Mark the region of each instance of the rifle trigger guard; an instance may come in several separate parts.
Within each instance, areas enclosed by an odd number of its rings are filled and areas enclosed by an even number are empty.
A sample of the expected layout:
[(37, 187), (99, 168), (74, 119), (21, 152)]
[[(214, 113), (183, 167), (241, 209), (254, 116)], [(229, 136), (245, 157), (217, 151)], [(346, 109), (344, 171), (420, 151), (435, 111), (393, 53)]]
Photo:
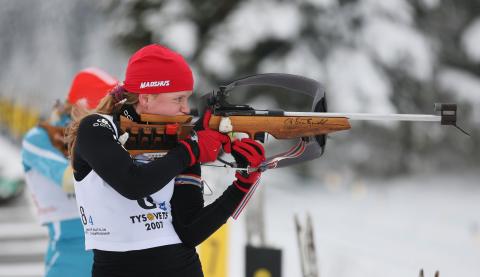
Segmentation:
[(233, 128), (231, 121), (229, 117), (222, 117), (219, 124), (219, 132), (223, 133), (227, 133), (232, 132)]

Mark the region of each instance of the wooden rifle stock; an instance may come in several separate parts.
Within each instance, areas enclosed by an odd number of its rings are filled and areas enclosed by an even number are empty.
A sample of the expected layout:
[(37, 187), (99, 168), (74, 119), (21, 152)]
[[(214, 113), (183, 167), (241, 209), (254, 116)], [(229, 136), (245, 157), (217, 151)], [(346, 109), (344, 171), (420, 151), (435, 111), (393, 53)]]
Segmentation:
[(166, 152), (177, 145), (179, 140), (185, 139), (190, 135), (194, 125), (190, 123), (193, 117), (189, 116), (162, 116), (151, 114), (141, 114), (141, 119), (142, 123), (135, 122), (123, 116), (120, 116), (120, 129), (128, 133), (129, 137), (124, 146), (131, 155), (137, 155), (145, 153), (161, 153)]
[(68, 148), (65, 139), (65, 127), (55, 126), (52, 125), (46, 122), (39, 122), (38, 126), (46, 130), (50, 140), (53, 146), (59, 150), (66, 158), (68, 155)]
[[(250, 138), (255, 138), (255, 135), (261, 133), (267, 133), (278, 139), (290, 139), (327, 134), (333, 132), (350, 129), (351, 127), (349, 123), (348, 118), (340, 117), (329, 118), (323, 117), (293, 116), (228, 116), (233, 132), (239, 132), (248, 134)], [(219, 130), (221, 120), (226, 117), (212, 115), (208, 125), (212, 129)]]
[[(250, 138), (255, 138), (255, 134), (267, 133), (278, 139), (291, 139), (328, 134), (329, 133), (343, 130), (347, 130), (351, 128), (347, 117), (328, 117), (294, 116), (229, 116), (227, 117), (212, 115), (209, 122), (209, 128), (220, 131), (220, 122), (228, 117), (231, 128), (230, 132), (239, 132), (248, 134)], [(187, 138), (190, 134), (194, 126), (191, 122), (192, 116), (162, 116), (151, 114), (141, 114), (141, 121), (144, 123), (137, 123), (122, 116), (120, 118), (120, 128), (125, 132), (129, 133), (129, 138), (125, 146), (131, 155), (136, 155), (144, 153), (159, 153), (166, 152), (177, 145), (179, 140)]]

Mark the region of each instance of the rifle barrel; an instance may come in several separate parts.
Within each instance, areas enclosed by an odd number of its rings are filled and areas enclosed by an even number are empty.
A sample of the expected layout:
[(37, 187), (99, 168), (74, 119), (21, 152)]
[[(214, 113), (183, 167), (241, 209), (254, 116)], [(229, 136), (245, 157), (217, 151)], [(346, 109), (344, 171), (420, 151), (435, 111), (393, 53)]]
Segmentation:
[(362, 113), (334, 113), (312, 112), (284, 112), (284, 116), (299, 116), (322, 117), (342, 117), (347, 118), (351, 120), (366, 120), (370, 121), (374, 120), (395, 121), (408, 121), (431, 122), (441, 122), (441, 116), (434, 115), (418, 114), (384, 114)]

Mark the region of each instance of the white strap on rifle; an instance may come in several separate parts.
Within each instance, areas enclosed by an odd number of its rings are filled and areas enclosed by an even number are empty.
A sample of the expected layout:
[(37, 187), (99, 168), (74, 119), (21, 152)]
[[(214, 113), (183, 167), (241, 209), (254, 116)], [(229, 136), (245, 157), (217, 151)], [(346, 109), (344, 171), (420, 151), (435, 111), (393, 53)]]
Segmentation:
[[(298, 144), (297, 144), (289, 150), (270, 160), (263, 163), (260, 167), (264, 167), (266, 169), (271, 169), (276, 168), (278, 164), (281, 160), (298, 157), (303, 154), (306, 148), (307, 142), (301, 139)], [(260, 182), (260, 177), (256, 183), (252, 185), (252, 186), (235, 210), (232, 215), (232, 218), (236, 220), (253, 195)]]

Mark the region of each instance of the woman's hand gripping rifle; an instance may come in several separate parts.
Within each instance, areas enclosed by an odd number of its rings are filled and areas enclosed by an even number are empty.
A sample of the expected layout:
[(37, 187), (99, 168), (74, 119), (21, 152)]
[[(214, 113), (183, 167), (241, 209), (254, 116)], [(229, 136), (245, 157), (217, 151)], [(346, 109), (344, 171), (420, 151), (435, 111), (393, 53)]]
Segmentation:
[(216, 161), (221, 149), (227, 153), (231, 153), (231, 142), (229, 136), (221, 133), (208, 127), (208, 123), (211, 116), (211, 110), (206, 110), (202, 117), (195, 125), (194, 129), (191, 136), (178, 142), (182, 144), (188, 149), (191, 157), (191, 166), (198, 162), (201, 163), (207, 163)]
[[(232, 144), (232, 151), (231, 153), (239, 167), (247, 168), (247, 170), (240, 170), (235, 173), (236, 180), (232, 183), (240, 190), (245, 192), (245, 196), (235, 210), (231, 216), (236, 220), (250, 199), (259, 184), (262, 172), (261, 165), (266, 160), (265, 151), (262, 145), (254, 140), (249, 138), (243, 138), (243, 139), (234, 141)], [(254, 168), (254, 171), (249, 171), (248, 168)]]

